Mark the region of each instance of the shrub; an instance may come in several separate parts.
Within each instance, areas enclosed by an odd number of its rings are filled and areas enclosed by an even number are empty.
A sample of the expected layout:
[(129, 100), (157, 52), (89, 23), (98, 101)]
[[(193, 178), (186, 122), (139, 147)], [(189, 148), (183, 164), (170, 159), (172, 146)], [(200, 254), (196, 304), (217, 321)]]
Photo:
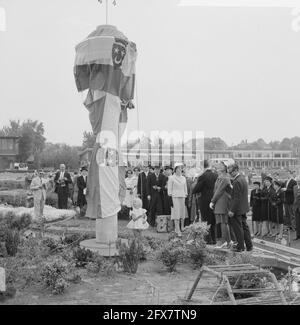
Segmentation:
[(65, 235), (65, 236), (62, 240), (62, 244), (67, 245), (69, 245), (73, 247), (78, 246), (79, 246), (80, 242), (81, 241), (82, 241), (89, 238), (89, 236), (85, 234), (75, 233), (71, 234), (69, 234)]
[(158, 250), (163, 247), (164, 242), (163, 240), (148, 236), (144, 236), (143, 239), (143, 243), (144, 243), (149, 246), (150, 246), (151, 249), (155, 251), (156, 250)]
[(42, 279), (46, 286), (50, 288), (51, 289), (53, 294), (62, 294), (66, 289), (68, 285), (68, 283), (66, 279), (68, 274), (68, 269), (66, 265), (62, 262), (58, 260), (51, 263), (46, 264), (43, 268), (41, 273)]
[(88, 263), (86, 267), (89, 273), (95, 274), (99, 274), (100, 273), (106, 276), (112, 276), (114, 275), (116, 270), (115, 268), (116, 260), (112, 258), (107, 258), (103, 257), (98, 254), (94, 254), (93, 260)]
[(42, 240), (42, 244), (45, 246), (49, 248), (50, 252), (55, 251), (53, 250), (57, 250), (57, 251), (62, 249), (63, 247), (63, 245), (62, 245), (56, 240), (52, 238), (48, 237)]
[(183, 261), (186, 255), (186, 251), (183, 246), (181, 240), (172, 240), (167, 243), (165, 247), (160, 250), (157, 256), (157, 257), (167, 268), (169, 272), (172, 272), (176, 270), (176, 266), (178, 262)]
[(195, 268), (200, 267), (204, 264), (206, 258), (206, 254), (205, 250), (196, 246), (191, 246), (189, 250), (189, 257), (190, 257)]
[(258, 266), (263, 264), (263, 262), (261, 258), (253, 256), (251, 253), (247, 252), (244, 252), (242, 253), (230, 255), (227, 259), (227, 261), (228, 265), (245, 264), (251, 264), (256, 265)]
[(0, 191), (0, 204), (6, 204), (11, 205), (15, 207), (26, 207), (27, 203), (27, 193), (29, 193), (25, 190), (8, 190), (6, 191)]
[(2, 292), (0, 290), (0, 302), (4, 302), (5, 300), (10, 299), (14, 297), (16, 293), (16, 290), (13, 285), (9, 284), (7, 284), (6, 287), (6, 291)]
[(124, 243), (122, 243), (119, 239), (118, 244), (119, 254), (118, 259), (124, 270), (126, 272), (134, 274), (137, 272), (138, 266), (139, 261), (141, 257), (143, 248), (140, 242), (136, 239), (131, 239), (133, 240), (129, 240), (128, 245)]
[(28, 213), (24, 213), (20, 216), (14, 215), (14, 216), (11, 221), (10, 226), (11, 228), (15, 228), (19, 230), (21, 230), (29, 227), (29, 226), (32, 222), (32, 218), (30, 214)]
[(8, 190), (21, 189), (25, 188), (25, 184), (24, 180), (18, 180), (9, 179), (5, 180), (0, 180), (0, 189), (1, 191)]
[(75, 265), (78, 267), (83, 267), (87, 265), (89, 261), (90, 262), (93, 261), (93, 252), (90, 250), (84, 248), (78, 247), (77, 248), (73, 250), (73, 257), (75, 260)]
[(219, 255), (207, 252), (206, 253), (204, 263), (209, 266), (210, 265), (214, 265), (225, 264), (226, 260), (226, 257), (223, 255)]
[(12, 229), (22, 230), (27, 228), (31, 223), (32, 222), (32, 218), (30, 214), (25, 212), (21, 214), (16, 214), (16, 212), (12, 210), (8, 209), (2, 209), (0, 213), (0, 228), (5, 227)]
[(209, 231), (209, 227), (206, 222), (198, 222), (191, 224), (192, 225), (186, 227), (184, 231), (187, 235), (187, 241), (193, 242), (199, 246), (204, 248), (206, 245), (205, 238)]

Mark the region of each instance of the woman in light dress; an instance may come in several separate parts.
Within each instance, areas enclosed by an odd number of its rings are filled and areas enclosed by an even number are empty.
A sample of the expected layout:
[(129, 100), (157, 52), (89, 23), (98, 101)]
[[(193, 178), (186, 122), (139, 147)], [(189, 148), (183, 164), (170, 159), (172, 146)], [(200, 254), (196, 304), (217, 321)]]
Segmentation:
[(127, 173), (127, 177), (125, 178), (126, 190), (125, 198), (123, 204), (129, 208), (132, 208), (133, 200), (136, 195), (137, 191), (137, 183), (138, 179), (137, 177), (133, 175), (133, 171), (132, 170), (128, 170)]
[[(182, 236), (181, 231), (184, 230), (184, 221), (186, 217), (186, 211), (185, 200), (187, 196), (187, 185), (186, 178), (182, 174), (182, 170), (183, 164), (176, 163), (174, 169), (174, 175), (170, 176), (168, 182), (168, 195), (172, 197), (173, 206), (171, 210), (171, 220), (174, 220), (175, 227), (175, 231), (178, 236)], [(180, 223), (181, 225), (181, 230), (180, 229)]]
[(44, 177), (44, 172), (40, 170), (39, 172), (35, 171), (34, 174), (30, 187), (31, 192), (32, 191), (34, 199), (34, 216), (37, 222), (39, 222), (43, 221), (43, 215), (44, 207), (46, 199), (47, 184), (48, 182)]
[(136, 239), (141, 239), (142, 231), (148, 229), (149, 225), (147, 221), (146, 209), (142, 209), (142, 200), (137, 197), (136, 196), (133, 200), (133, 208), (130, 212), (131, 221), (128, 223), (127, 228), (132, 229), (134, 235)]

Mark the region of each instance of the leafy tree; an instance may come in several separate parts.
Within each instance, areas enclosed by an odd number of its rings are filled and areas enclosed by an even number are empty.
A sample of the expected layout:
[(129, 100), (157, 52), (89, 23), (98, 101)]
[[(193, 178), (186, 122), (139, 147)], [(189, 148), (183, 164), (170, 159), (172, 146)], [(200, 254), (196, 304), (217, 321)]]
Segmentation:
[(78, 169), (80, 164), (79, 159), (79, 152), (81, 151), (79, 147), (71, 146), (64, 144), (60, 144), (46, 143), (45, 148), (41, 155), (41, 167), (54, 167), (56, 170), (62, 162), (65, 164), (67, 168), (74, 169)]
[(91, 148), (93, 148), (96, 141), (96, 134), (95, 136), (93, 132), (89, 132), (85, 131), (84, 130), (83, 137), (82, 149)]
[(35, 167), (39, 169), (40, 161), (40, 155), (43, 150), (45, 145), (44, 128), (43, 123), (36, 120), (29, 119), (21, 123), (20, 120), (10, 120), (8, 126), (4, 126), (0, 131), (0, 135), (5, 136), (16, 136), (20, 137), (19, 144), (19, 161), (25, 162), (33, 154), (35, 162)]

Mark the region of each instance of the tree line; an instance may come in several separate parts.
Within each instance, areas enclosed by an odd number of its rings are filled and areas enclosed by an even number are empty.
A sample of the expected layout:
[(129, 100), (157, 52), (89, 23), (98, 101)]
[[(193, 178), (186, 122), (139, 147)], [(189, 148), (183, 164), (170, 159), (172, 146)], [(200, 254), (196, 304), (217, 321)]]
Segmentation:
[[(22, 122), (19, 120), (10, 120), (8, 125), (0, 129), (0, 136), (14, 136), (19, 137), (19, 156), (18, 158), (20, 162), (27, 162), (29, 158), (33, 158), (33, 168), (40, 168), (49, 167), (58, 168), (61, 162), (65, 163), (70, 169), (77, 169), (80, 165), (79, 152), (87, 148), (92, 148), (96, 140), (96, 136), (91, 132), (84, 131), (81, 146), (73, 146), (63, 143), (55, 143), (47, 142), (44, 135), (45, 131), (43, 122), (36, 120), (28, 119)], [(271, 141), (268, 143), (261, 138), (253, 142), (249, 142), (243, 139), (239, 144), (232, 146), (228, 146), (225, 141), (218, 137), (204, 138), (204, 146), (205, 150), (265, 150), (292, 150), (298, 157), (300, 154), (300, 137), (296, 137), (290, 138), (285, 138), (280, 141)], [(143, 147), (151, 140), (145, 136), (141, 141)], [(138, 141), (132, 142), (132, 147), (136, 145)]]

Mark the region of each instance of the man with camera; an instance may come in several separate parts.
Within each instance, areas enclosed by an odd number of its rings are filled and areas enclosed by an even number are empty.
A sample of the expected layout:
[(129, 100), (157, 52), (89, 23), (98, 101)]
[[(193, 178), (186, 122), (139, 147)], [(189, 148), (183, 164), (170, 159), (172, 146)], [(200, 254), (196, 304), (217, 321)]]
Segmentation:
[(57, 193), (58, 197), (58, 209), (67, 209), (67, 206), (69, 194), (69, 186), (72, 182), (71, 175), (67, 172), (64, 164), (60, 164), (60, 171), (57, 172), (55, 176), (54, 181), (56, 186), (55, 191)]

